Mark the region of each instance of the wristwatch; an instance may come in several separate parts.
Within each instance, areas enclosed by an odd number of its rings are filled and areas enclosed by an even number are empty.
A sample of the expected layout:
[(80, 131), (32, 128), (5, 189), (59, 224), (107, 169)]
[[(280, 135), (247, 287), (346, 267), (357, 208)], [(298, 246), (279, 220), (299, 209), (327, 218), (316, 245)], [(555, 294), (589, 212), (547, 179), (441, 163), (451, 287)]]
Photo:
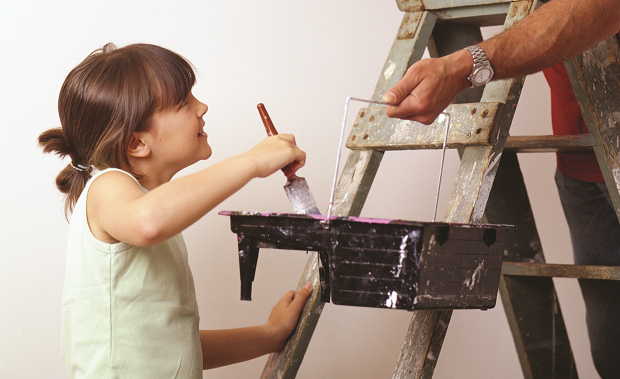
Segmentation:
[(482, 48), (477, 45), (467, 46), (466, 49), (469, 50), (473, 58), (474, 62), (470, 75), (468, 76), (468, 80), (472, 83), (472, 87), (477, 87), (482, 86), (488, 83), (492, 79), (494, 72)]

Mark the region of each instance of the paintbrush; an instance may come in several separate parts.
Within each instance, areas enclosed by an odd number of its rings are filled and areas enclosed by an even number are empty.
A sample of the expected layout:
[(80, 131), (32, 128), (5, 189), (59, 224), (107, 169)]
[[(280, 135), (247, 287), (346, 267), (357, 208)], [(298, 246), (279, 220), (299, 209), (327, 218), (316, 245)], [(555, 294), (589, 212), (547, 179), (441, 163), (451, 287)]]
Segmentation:
[[(284, 188), (290, 203), (295, 213), (300, 214), (321, 214), (311, 193), (305, 178), (296, 176), (289, 178)], [(264, 105), (261, 102), (257, 107), (262, 120), (268, 135), (270, 136), (277, 135), (278, 133), (275, 128)], [(287, 165), (286, 167), (281, 169), (284, 173), (288, 167)]]

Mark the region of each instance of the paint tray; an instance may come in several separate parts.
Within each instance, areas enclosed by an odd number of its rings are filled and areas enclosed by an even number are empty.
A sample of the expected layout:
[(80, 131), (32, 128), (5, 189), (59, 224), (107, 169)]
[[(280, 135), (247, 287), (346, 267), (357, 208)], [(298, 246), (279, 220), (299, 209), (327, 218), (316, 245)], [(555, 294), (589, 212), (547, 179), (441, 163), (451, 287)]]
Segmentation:
[(507, 229), (514, 227), (504, 225), (462, 224), (340, 217), (331, 217), (326, 228), (326, 216), (313, 215), (237, 212), (219, 212), (230, 217), (232, 231), (238, 235), (239, 256), (241, 279), (241, 299), (249, 301), (260, 247), (317, 252), (321, 285), (321, 301), (343, 305), (403, 309), (459, 309), (472, 308), (487, 309), (495, 306)]
[(506, 233), (513, 226), (495, 225), (440, 223), (435, 222), (450, 120), (450, 115), (444, 112), (440, 115), (446, 120), (446, 124), (433, 222), (423, 222), (331, 216), (349, 103), (352, 100), (378, 104), (385, 103), (348, 97), (346, 101), (330, 201), (327, 216), (315, 215), (233, 212), (219, 212), (230, 217), (232, 230), (238, 237), (241, 284), (241, 300), (251, 300), (251, 292), (260, 248), (270, 248), (309, 251), (316, 251), (321, 285), (321, 301), (344, 305), (405, 309), (457, 309), (472, 308), (487, 309), (495, 306), (499, 283)]

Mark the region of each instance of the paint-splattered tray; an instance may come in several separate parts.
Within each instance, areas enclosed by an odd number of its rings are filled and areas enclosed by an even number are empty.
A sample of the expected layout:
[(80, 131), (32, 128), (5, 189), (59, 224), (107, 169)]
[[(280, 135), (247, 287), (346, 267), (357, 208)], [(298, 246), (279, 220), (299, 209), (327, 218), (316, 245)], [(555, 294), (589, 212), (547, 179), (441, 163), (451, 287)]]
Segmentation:
[(505, 241), (506, 231), (514, 227), (505, 225), (463, 224), (341, 217), (334, 217), (326, 224), (326, 216), (314, 215), (234, 212), (219, 212), (230, 217), (232, 230), (238, 237), (242, 300), (250, 300), (259, 248), (270, 248), (318, 252), (321, 284), (321, 301), (328, 302), (332, 300), (335, 304), (403, 309), (452, 309), (475, 308), (487, 309), (495, 306)]

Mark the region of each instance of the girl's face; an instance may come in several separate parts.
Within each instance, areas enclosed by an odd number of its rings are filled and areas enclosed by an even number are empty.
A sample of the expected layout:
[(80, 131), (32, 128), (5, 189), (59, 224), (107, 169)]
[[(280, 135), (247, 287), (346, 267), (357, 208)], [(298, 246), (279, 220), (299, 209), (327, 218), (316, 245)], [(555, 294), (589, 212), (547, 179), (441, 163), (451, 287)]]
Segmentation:
[(207, 135), (204, 131), (205, 122), (202, 118), (208, 109), (207, 105), (197, 100), (190, 91), (186, 98), (178, 105), (154, 114), (151, 118), (150, 130), (151, 138), (150, 144), (152, 156), (165, 171), (172, 170), (176, 172), (200, 160), (208, 159), (213, 153), (207, 139)]

